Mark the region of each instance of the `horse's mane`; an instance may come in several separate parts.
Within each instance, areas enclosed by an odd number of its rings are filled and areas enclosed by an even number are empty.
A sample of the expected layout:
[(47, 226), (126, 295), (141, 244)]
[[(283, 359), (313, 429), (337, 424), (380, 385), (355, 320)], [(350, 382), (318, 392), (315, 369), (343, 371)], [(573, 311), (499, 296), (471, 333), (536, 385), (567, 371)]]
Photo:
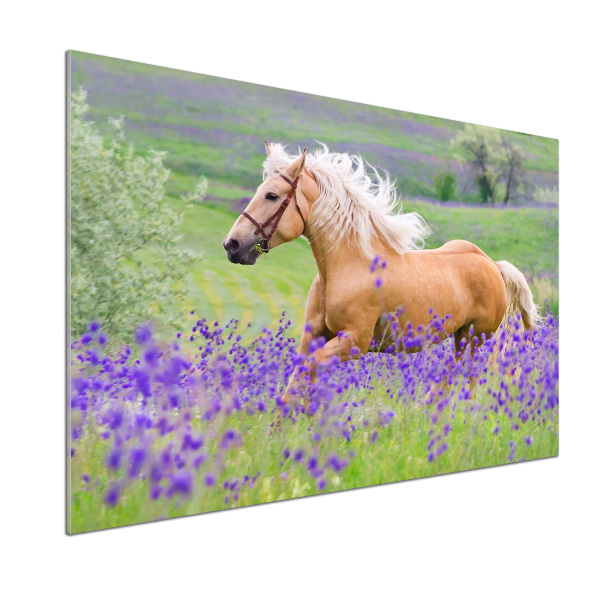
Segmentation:
[[(359, 156), (345, 153), (331, 153), (325, 145), (321, 144), (322, 148), (307, 155), (305, 167), (316, 179), (321, 191), (320, 197), (313, 205), (308, 224), (313, 234), (325, 239), (325, 251), (332, 251), (343, 238), (359, 249), (366, 259), (372, 260), (375, 255), (371, 242), (378, 238), (399, 253), (422, 248), (430, 230), (421, 216), (416, 213), (402, 213), (394, 182), (390, 181), (388, 173), (381, 174)], [(289, 155), (281, 144), (271, 144), (269, 155), (263, 164), (265, 180), (277, 170), (284, 169), (301, 155)]]

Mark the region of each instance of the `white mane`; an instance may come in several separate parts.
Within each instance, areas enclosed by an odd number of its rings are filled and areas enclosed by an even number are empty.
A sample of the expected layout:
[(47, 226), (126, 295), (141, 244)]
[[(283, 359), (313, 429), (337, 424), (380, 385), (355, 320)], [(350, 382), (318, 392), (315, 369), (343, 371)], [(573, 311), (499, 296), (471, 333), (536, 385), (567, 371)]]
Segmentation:
[[(322, 149), (307, 155), (305, 167), (316, 179), (321, 191), (319, 199), (314, 204), (307, 222), (312, 234), (325, 238), (325, 251), (336, 249), (342, 239), (346, 239), (371, 261), (375, 255), (371, 241), (378, 238), (399, 253), (422, 248), (426, 237), (431, 233), (423, 218), (416, 213), (403, 214), (401, 208), (395, 210), (399, 203), (394, 183), (386, 172), (384, 177), (374, 168), (364, 162), (360, 156), (329, 152), (328, 147), (321, 143)], [(289, 166), (299, 155), (289, 155), (281, 144), (272, 144), (270, 148), (270, 153), (263, 165), (265, 179), (275, 172)], [(367, 171), (367, 167), (372, 171), (371, 176)]]

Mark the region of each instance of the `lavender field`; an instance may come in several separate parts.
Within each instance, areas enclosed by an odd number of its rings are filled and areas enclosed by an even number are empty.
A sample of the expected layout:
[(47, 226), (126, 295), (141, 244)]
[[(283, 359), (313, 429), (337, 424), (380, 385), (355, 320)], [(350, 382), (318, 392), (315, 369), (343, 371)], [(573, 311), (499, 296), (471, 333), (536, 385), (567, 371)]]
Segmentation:
[[(190, 316), (190, 329), (169, 343), (155, 338), (149, 326), (138, 329), (135, 342), (112, 354), (105, 352), (107, 341), (98, 323), (92, 323), (88, 332), (73, 344), (71, 419), (71, 507), (69, 526), (71, 533), (161, 519), (545, 457), (558, 455), (558, 323), (550, 313), (530, 341), (514, 321), (506, 325), (497, 339), (488, 339), (473, 358), (456, 363), (452, 344), (430, 345), (417, 354), (393, 353), (368, 354), (355, 361), (321, 367), (308, 404), (284, 405), (281, 398), (287, 379), (300, 360), (294, 339), (289, 336), (290, 321), (283, 316), (274, 331), (266, 330), (257, 338), (247, 339), (244, 325), (234, 321), (223, 326)], [(434, 316), (428, 339), (446, 318)]]
[[(138, 324), (134, 337), (108, 331), (108, 324), (95, 319), (71, 338), (69, 441), (69, 532), (75, 533), (558, 455), (558, 207), (534, 201), (531, 189), (558, 187), (558, 141), (504, 131), (524, 147), (527, 184), (523, 196), (507, 207), (475, 205), (467, 165), (454, 154), (450, 143), (463, 123), (73, 52), (71, 59), (71, 89), (82, 87), (88, 92), (89, 118), (108, 138), (108, 117), (125, 116), (124, 129), (142, 157), (150, 149), (167, 152), (166, 205), (183, 214), (177, 245), (195, 256), (188, 269), (191, 287), (178, 306), (181, 328), (161, 325), (161, 306), (150, 306), (151, 318)], [(250, 268), (230, 264), (220, 244), (261, 180), (265, 138), (295, 147), (325, 142), (335, 151), (358, 153), (396, 178), (405, 210), (420, 212), (433, 231), (428, 248), (459, 237), (479, 245), (493, 260), (509, 260), (525, 273), (537, 303), (547, 307), (543, 325), (529, 336), (512, 320), (474, 354), (456, 362), (452, 343), (427, 344), (421, 353), (374, 352), (350, 362), (319, 367), (317, 381), (306, 402), (287, 406), (280, 400), (293, 369), (303, 361), (296, 347), (304, 326), (304, 305), (316, 268), (309, 244), (300, 239), (276, 249)], [(448, 165), (456, 175), (459, 195), (455, 202), (439, 202), (434, 196), (433, 176)], [(209, 179), (205, 201), (191, 204), (182, 199), (201, 175)], [(428, 341), (450, 315), (432, 315)]]

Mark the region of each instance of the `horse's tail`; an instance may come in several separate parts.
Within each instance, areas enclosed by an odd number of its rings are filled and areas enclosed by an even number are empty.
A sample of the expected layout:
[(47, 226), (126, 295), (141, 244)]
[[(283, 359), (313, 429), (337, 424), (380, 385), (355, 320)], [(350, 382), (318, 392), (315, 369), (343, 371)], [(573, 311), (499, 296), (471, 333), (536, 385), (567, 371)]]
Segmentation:
[(542, 320), (537, 307), (534, 302), (532, 293), (524, 276), (516, 267), (507, 261), (502, 260), (496, 262), (505, 283), (508, 298), (507, 315), (512, 314), (521, 314), (525, 329), (531, 329), (537, 326)]

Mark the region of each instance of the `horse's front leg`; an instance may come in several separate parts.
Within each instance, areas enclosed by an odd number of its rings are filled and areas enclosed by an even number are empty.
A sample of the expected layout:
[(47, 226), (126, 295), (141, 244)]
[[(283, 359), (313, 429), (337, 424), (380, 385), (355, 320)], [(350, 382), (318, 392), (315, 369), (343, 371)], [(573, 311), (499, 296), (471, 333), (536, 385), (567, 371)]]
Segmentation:
[[(305, 365), (301, 364), (295, 368), (289, 381), (285, 392), (282, 398), (284, 403), (288, 404), (292, 402), (296, 399), (302, 398), (306, 396), (306, 388), (313, 379), (312, 375)], [(299, 348), (299, 353), (303, 356), (309, 357), (310, 343), (321, 335), (321, 332), (309, 325), (304, 330), (301, 337)]]
[[(299, 353), (303, 356), (308, 356), (310, 352), (310, 345), (313, 340), (323, 336), (331, 336), (325, 324), (325, 288), (318, 273), (312, 284), (308, 294), (305, 312), (305, 327), (302, 334), (299, 347)], [(308, 384), (305, 377), (304, 369), (301, 365), (295, 368), (283, 396), (284, 403), (290, 403), (296, 398), (303, 397), (306, 395), (304, 389)], [(308, 378), (310, 382), (310, 375)]]
[(284, 401), (289, 401), (294, 398), (308, 401), (308, 387), (316, 382), (316, 374), (318, 365), (330, 362), (333, 357), (337, 357), (341, 363), (367, 352), (373, 334), (367, 332), (360, 334), (354, 329), (344, 329), (331, 339), (323, 346), (309, 354), (302, 367), (302, 374), (299, 374), (300, 368), (296, 369), (284, 397)]

